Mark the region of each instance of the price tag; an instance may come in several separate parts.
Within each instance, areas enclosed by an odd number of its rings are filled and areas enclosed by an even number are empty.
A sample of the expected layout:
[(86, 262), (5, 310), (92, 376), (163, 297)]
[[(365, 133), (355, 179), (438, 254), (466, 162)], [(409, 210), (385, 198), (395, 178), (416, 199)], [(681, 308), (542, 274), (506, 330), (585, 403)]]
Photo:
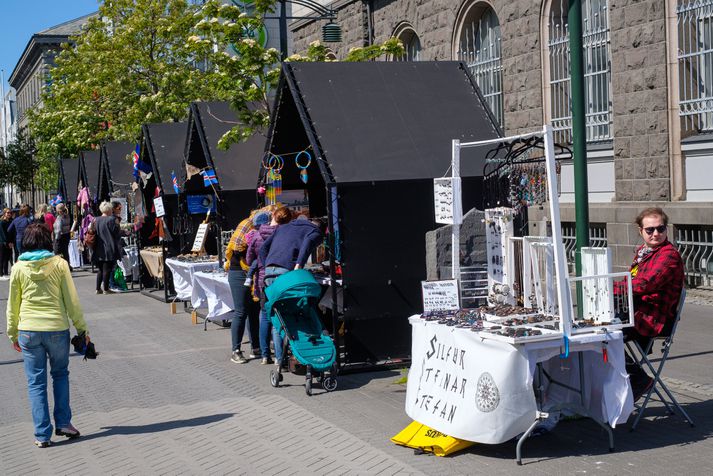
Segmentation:
[(434, 311), (457, 310), (460, 308), (459, 299), (459, 292), (457, 280), (443, 280), (439, 281), (422, 281), (422, 295), (424, 312)]
[(162, 197), (161, 198), (160, 196), (153, 199), (154, 206), (156, 214), (156, 217), (162, 217), (166, 214), (165, 213)]
[(435, 219), (436, 223), (447, 224), (462, 224), (461, 181), (460, 177), (449, 177), (447, 178), (440, 178), (434, 179), (434, 193)]
[(198, 227), (193, 244), (191, 251), (194, 252), (199, 252), (203, 249), (205, 242), (207, 234), (208, 226), (210, 226), (206, 223), (201, 223)]

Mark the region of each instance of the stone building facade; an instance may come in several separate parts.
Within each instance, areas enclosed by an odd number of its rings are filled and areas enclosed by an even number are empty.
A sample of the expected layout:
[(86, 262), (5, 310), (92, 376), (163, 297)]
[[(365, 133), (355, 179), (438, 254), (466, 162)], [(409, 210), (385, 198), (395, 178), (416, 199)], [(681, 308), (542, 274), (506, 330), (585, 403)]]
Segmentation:
[[(593, 228), (604, 234), (613, 250), (616, 271), (628, 268), (635, 245), (641, 242), (634, 220), (638, 212), (646, 206), (660, 205), (666, 210), (674, 227), (670, 230), (672, 241), (685, 241), (690, 231), (710, 259), (706, 262), (687, 262), (687, 270), (713, 276), (713, 182), (701, 179), (713, 166), (713, 126), (713, 94), (713, 54), (705, 51), (710, 40), (702, 27), (713, 28), (713, 0), (582, 0), (585, 36), (585, 67), (588, 110), (587, 128), (590, 219)], [(468, 63), (484, 95), (496, 98), (490, 104), (506, 135), (532, 131), (549, 122), (559, 131), (559, 142), (569, 142), (569, 84), (567, 40), (567, 0), (339, 0), (323, 3), (337, 10), (344, 37), (341, 43), (329, 44), (337, 59), (343, 58), (350, 48), (368, 45), (396, 36), (418, 49), (408, 60), (461, 60)], [(296, 20), (290, 26), (295, 53), (303, 52), (311, 41), (319, 40), (321, 24), (312, 20)], [(574, 220), (572, 163), (564, 163), (561, 181), (561, 220), (571, 227)], [(544, 211), (530, 209), (530, 222), (545, 220)]]

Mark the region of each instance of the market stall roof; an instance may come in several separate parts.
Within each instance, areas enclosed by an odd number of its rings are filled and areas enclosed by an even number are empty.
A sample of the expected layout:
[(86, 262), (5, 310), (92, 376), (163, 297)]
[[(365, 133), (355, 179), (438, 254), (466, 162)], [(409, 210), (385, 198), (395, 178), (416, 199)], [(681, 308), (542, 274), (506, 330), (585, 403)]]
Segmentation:
[[(295, 113), (289, 109), (295, 109), (309, 138), (309, 145), (326, 163), (319, 161), (326, 179), (337, 183), (435, 178), (445, 175), (451, 163), (451, 140), (456, 139), (466, 142), (495, 138), (503, 135), (466, 66), (460, 62), (375, 62), (283, 63), (281, 84), (274, 114), (270, 150), (278, 155), (282, 152), (279, 148), (289, 147)], [(461, 154), (461, 175), (466, 176), (482, 176), (485, 150), (466, 149)]]
[(132, 151), (135, 149), (135, 145), (129, 142), (121, 141), (112, 141), (104, 144), (102, 151), (102, 166), (109, 182), (109, 190), (112, 191), (119, 185), (129, 185), (134, 181), (133, 172), (133, 166), (131, 160)]
[(218, 143), (222, 136), (239, 122), (238, 116), (228, 102), (195, 102), (191, 104), (185, 154), (187, 163), (200, 168), (208, 166), (213, 168), (219, 183), (218, 188), (223, 191), (238, 190), (255, 190), (261, 161), (265, 146), (265, 137), (260, 134), (254, 134), (247, 141), (233, 144), (226, 150), (218, 149)]
[(63, 195), (65, 202), (75, 202), (77, 197), (78, 191), (79, 166), (80, 162), (77, 158), (66, 158), (60, 160), (61, 172), (61, 177), (63, 181), (63, 188), (62, 192), (66, 195)]
[(143, 147), (148, 153), (156, 183), (164, 195), (175, 195), (172, 183), (171, 172), (175, 173), (177, 177), (181, 175), (184, 159), (184, 148), (187, 124), (186, 122), (174, 122), (172, 123), (160, 123), (144, 124), (142, 128), (143, 132)]
[(100, 181), (100, 149), (95, 150), (85, 151), (80, 153), (81, 162), (81, 166), (83, 169), (82, 175), (84, 179), (84, 184), (88, 189), (89, 195), (92, 200), (96, 200)]

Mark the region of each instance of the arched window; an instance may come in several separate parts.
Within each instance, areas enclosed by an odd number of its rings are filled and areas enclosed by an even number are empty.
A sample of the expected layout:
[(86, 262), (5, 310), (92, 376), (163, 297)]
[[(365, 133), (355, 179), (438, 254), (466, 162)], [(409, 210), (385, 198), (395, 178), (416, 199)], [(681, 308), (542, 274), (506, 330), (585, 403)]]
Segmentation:
[[(606, 141), (612, 138), (612, 118), (610, 36), (607, 0), (582, 0), (582, 17), (586, 119), (586, 136), (588, 142)], [(543, 70), (545, 77), (545, 99), (548, 110), (547, 119), (551, 122), (555, 132), (555, 141), (562, 143), (571, 143), (572, 137), (570, 66), (568, 15), (569, 0), (551, 0), (545, 12), (546, 26), (543, 30), (547, 36), (542, 43), (548, 47)]]
[(497, 121), (502, 128), (504, 124), (503, 117), (502, 65), (501, 54), (501, 32), (499, 22), (496, 14), (488, 4), (481, 2), (475, 2), (461, 8), (460, 21), (456, 23), (457, 27), (455, 39), (455, 57), (467, 64)]
[(421, 46), (419, 38), (412, 26), (407, 23), (403, 23), (396, 28), (393, 36), (401, 40), (404, 46), (404, 54), (397, 57), (393, 57), (394, 61), (419, 61), (420, 59)]

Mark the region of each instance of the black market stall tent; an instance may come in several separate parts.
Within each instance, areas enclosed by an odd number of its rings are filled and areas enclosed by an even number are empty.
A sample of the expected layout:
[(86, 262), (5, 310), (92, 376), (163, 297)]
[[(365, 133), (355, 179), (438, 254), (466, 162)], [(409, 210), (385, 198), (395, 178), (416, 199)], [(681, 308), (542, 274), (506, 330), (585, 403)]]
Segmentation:
[[(422, 311), (420, 282), (426, 279), (425, 233), (435, 228), (433, 190), (433, 179), (444, 176), (450, 168), (452, 140), (473, 141), (495, 138), (502, 134), (466, 66), (459, 62), (383, 62), (335, 63), (284, 63), (267, 145), (272, 156), (263, 162), (260, 181), (269, 187), (267, 168), (284, 163), (280, 171), (282, 189), (307, 191), (311, 216), (327, 215), (329, 224), (330, 265), (332, 282), (337, 278), (335, 260), (342, 264), (342, 302), (334, 286), (331, 291), (332, 331), (340, 351), (341, 366), (388, 363), (409, 357), (411, 333), (407, 318)], [(481, 203), (484, 150), (466, 149), (461, 156), (461, 174), (463, 178), (463, 207), (467, 210)], [(303, 150), (310, 153), (310, 162), (294, 153)]]
[[(264, 154), (265, 137), (257, 133), (243, 142), (233, 144), (226, 150), (218, 149), (218, 143), (225, 133), (239, 123), (238, 115), (231, 108), (228, 102), (195, 102), (191, 104), (186, 141), (185, 155), (187, 164), (200, 170), (210, 169), (214, 171), (218, 183), (214, 185), (218, 195), (217, 211), (220, 215), (218, 222), (222, 229), (229, 229), (235, 227), (239, 221), (246, 217), (257, 204), (256, 190), (261, 158)], [(186, 193), (187, 202), (193, 200), (195, 196), (212, 193), (212, 188), (205, 186), (202, 175), (195, 174), (185, 182), (183, 189)]]
[(59, 190), (65, 203), (69, 205), (75, 203), (77, 199), (80, 161), (76, 158), (65, 158), (59, 160)]
[(95, 208), (98, 204), (98, 197), (101, 163), (100, 158), (101, 152), (100, 148), (95, 150), (83, 151), (80, 154), (80, 168), (81, 166), (80, 176), (83, 180), (83, 184), (87, 189), (90, 198)]
[[(140, 243), (142, 248), (148, 245), (161, 245), (163, 252), (165, 282), (162, 286), (162, 299), (168, 301), (173, 292), (170, 272), (165, 265), (165, 258), (177, 255), (181, 252), (179, 240), (174, 239), (173, 232), (177, 223), (176, 219), (179, 215), (179, 197), (173, 188), (172, 175), (179, 175), (183, 166), (183, 150), (186, 132), (186, 122), (143, 124), (139, 158), (140, 163), (148, 165), (150, 171), (143, 174), (140, 183), (146, 215), (140, 233)], [(154, 197), (161, 197), (165, 213), (162, 224), (158, 219), (154, 207)], [(158, 226), (163, 226), (162, 235), (163, 239), (159, 240)], [(142, 285), (151, 288), (150, 284), (142, 278)], [(145, 294), (156, 296), (149, 290)]]
[(112, 197), (120, 196), (126, 198), (131, 190), (131, 185), (134, 181), (133, 170), (132, 154), (135, 149), (135, 144), (123, 141), (111, 141), (105, 143), (101, 149), (101, 165), (98, 194), (99, 200), (108, 200)]

